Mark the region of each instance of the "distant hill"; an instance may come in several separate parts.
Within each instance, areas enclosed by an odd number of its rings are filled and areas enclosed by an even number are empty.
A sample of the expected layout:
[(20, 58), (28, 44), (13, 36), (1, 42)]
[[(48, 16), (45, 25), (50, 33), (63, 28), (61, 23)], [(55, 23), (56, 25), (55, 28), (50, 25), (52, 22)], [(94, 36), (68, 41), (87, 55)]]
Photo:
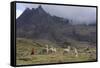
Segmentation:
[(23, 38), (36, 39), (36, 40), (40, 39), (47, 40), (58, 43), (62, 43), (67, 41), (70, 40), (76, 40), (81, 41), (92, 42), (96, 42), (96, 25), (92, 26), (88, 25), (74, 25), (70, 23), (73, 22), (69, 19), (65, 19), (60, 17), (54, 16), (51, 15), (44, 10), (41, 5), (39, 7), (35, 9), (33, 7), (32, 9), (26, 8), (26, 10), (22, 13), (20, 17), (18, 17), (16, 21), (17, 33), (17, 37), (19, 38)]

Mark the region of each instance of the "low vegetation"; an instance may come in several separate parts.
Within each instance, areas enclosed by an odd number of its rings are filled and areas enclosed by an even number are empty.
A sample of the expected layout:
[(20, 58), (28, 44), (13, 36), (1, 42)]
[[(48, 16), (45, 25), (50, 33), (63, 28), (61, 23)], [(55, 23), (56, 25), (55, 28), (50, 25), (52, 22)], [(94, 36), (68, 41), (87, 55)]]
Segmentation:
[[(74, 45), (75, 43), (74, 47), (76, 47), (78, 51), (78, 56), (77, 58), (73, 52), (68, 52), (70, 53), (63, 54), (63, 49), (66, 47), (60, 47), (56, 45), (58, 44), (55, 44), (49, 41), (45, 41), (43, 44), (43, 40), (41, 43), (38, 39), (38, 41), (36, 40), (27, 39), (23, 38), (17, 38), (16, 45), (17, 43), (16, 48), (17, 51), (16, 52), (17, 58), (16, 56), (17, 65), (21, 65), (34, 64), (39, 64), (54, 63), (58, 63), (69, 62), (73, 62), (88, 61), (95, 61), (96, 59), (96, 46), (91, 46), (90, 48), (90, 45), (85, 42), (86, 43), (82, 43), (77, 41), (76, 44), (73, 40)], [(42, 49), (45, 48), (45, 44), (49, 44), (51, 46), (56, 48), (57, 50), (57, 51), (54, 55), (53, 53), (51, 54), (41, 53)], [(34, 49), (34, 53), (32, 56), (31, 53), (33, 47)], [(72, 45), (71, 43), (71, 47), (73, 47)], [(87, 47), (88, 45), (88, 49)], [(89, 53), (90, 52), (92, 53)]]

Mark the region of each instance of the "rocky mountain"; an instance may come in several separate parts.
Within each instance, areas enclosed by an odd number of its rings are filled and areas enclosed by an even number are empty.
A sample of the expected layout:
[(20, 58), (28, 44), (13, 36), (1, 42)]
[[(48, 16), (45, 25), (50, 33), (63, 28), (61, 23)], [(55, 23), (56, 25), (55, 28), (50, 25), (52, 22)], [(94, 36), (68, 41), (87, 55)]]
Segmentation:
[[(51, 41), (56, 42), (64, 42), (69, 39), (73, 39), (81, 41), (91, 41), (91, 39), (92, 39), (93, 43), (94, 42), (96, 41), (93, 39), (96, 38), (96, 32), (95, 28), (96, 30), (95, 26), (91, 27), (92, 26), (86, 26), (82, 25), (84, 26), (72, 25), (71, 22), (73, 22), (69, 19), (65, 19), (60, 17), (54, 16), (51, 15), (44, 10), (41, 5), (39, 7), (35, 9), (33, 7), (32, 9), (26, 8), (26, 10), (22, 13), (20, 17), (17, 18), (16, 23), (17, 31), (16, 33), (17, 37), (25, 38), (38, 39), (42, 39)], [(94, 38), (91, 38), (92, 37), (90, 36), (94, 37)], [(85, 30), (89, 29), (88, 30), (88, 31)], [(81, 32), (85, 31), (84, 32), (84, 33)], [(91, 32), (92, 34), (92, 35), (90, 34)]]

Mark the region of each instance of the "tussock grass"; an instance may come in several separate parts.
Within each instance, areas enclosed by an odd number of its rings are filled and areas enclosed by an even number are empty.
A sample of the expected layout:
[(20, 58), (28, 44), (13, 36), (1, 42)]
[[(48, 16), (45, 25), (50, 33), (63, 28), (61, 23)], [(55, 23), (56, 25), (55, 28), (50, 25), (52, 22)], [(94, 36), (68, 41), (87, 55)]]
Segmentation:
[[(88, 52), (87, 54), (83, 49), (85, 48), (80, 47), (82, 48), (78, 48), (78, 50), (79, 52), (80, 50), (79, 55), (78, 57), (74, 57), (76, 56), (72, 53), (67, 53), (63, 55), (62, 50), (63, 52), (63, 48), (57, 47), (56, 45), (57, 49), (57, 53), (55, 54), (39, 54), (39, 52), (40, 52), (42, 48), (44, 48), (43, 44), (39, 42), (34, 41), (29, 39), (17, 38), (17, 43), (16, 41), (17, 46), (16, 44), (16, 51), (17, 49), (16, 53), (17, 57), (16, 56), (17, 65), (21, 65), (36, 64), (40, 64), (53, 63), (57, 63), (68, 62), (72, 62), (87, 61), (92, 61), (96, 60), (96, 53), (93, 53), (91, 56)], [(35, 54), (33, 55), (31, 55), (31, 51), (33, 47), (35, 50)], [(91, 48), (91, 51), (96, 51), (95, 48)]]

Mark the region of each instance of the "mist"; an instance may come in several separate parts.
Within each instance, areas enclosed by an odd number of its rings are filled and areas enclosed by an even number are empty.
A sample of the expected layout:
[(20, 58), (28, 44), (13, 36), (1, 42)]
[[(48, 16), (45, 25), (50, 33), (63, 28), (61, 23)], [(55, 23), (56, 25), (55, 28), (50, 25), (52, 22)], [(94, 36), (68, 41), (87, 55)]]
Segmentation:
[(18, 18), (23, 12), (26, 8), (30, 8), (30, 9), (34, 8), (38, 8), (39, 5), (41, 5), (44, 10), (51, 15), (52, 15), (65, 18), (66, 19), (70, 19), (74, 21), (74, 25), (76, 22), (77, 24), (80, 23), (88, 23), (86, 24), (92, 23), (96, 21), (96, 7), (83, 7), (73, 6), (69, 6), (55, 5), (51, 5), (37, 4), (33, 4), (21, 3), (17, 3), (16, 6), (16, 16), (17, 14), (16, 18)]

